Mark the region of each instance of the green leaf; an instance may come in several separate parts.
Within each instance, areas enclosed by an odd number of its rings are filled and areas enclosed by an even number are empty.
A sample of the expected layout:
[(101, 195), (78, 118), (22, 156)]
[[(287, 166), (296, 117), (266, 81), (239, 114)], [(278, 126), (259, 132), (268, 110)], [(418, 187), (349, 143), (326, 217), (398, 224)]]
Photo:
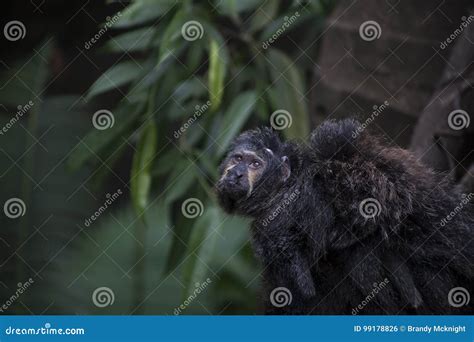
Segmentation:
[[(216, 2), (215, 6), (219, 12), (225, 15), (236, 17), (239, 13), (253, 10), (263, 3), (263, 0), (220, 0)], [(277, 2), (275, 1), (269, 1), (272, 2)]]
[(279, 38), (278, 39), (287, 34), (294, 29), (300, 25), (306, 20), (307, 16), (311, 16), (311, 14), (302, 14), (297, 10), (293, 10), (284, 14), (278, 18), (274, 20), (266, 26), (264, 31), (260, 35), (260, 41), (267, 41), (271, 37), (275, 35)]
[(290, 113), (290, 117), (291, 125), (283, 129), (284, 135), (289, 138), (304, 138), (309, 135), (310, 127), (309, 115), (305, 98), (306, 89), (299, 71), (291, 59), (283, 53), (273, 48), (268, 51), (269, 64), (268, 63), (273, 84), (270, 93), (270, 99), (275, 110), (283, 110)]
[[(97, 159), (96, 155), (100, 153), (111, 144), (118, 139), (120, 135), (128, 131), (135, 123), (139, 114), (142, 113), (143, 104), (133, 109), (123, 101), (119, 105), (112, 113), (114, 123), (112, 127), (104, 130), (93, 129), (93, 125), (92, 120), (90, 126), (92, 129), (78, 145), (68, 158), (67, 165), (71, 170), (76, 170), (91, 159)], [(123, 141), (119, 141), (118, 144), (123, 144)]]
[(205, 49), (202, 44), (193, 44), (192, 49), (189, 49), (186, 57), (187, 59), (187, 65), (190, 70), (193, 71), (200, 67), (201, 66), (203, 57), (204, 57)]
[(151, 172), (153, 177), (158, 177), (166, 174), (172, 171), (176, 167), (176, 163), (179, 159), (179, 155), (178, 157), (174, 148), (165, 152), (161, 152), (157, 158), (155, 158)]
[(104, 47), (104, 50), (110, 52), (124, 52), (141, 51), (157, 47), (161, 41), (158, 39), (152, 40), (156, 32), (154, 29), (150, 29), (150, 27), (145, 27), (145, 28), (125, 33), (117, 36), (107, 42)]
[(180, 83), (176, 85), (174, 90), (172, 96), (177, 102), (182, 103), (193, 97), (199, 97), (203, 95), (207, 90), (204, 85), (202, 81), (201, 82), (197, 75)]
[(168, 185), (166, 191), (166, 196), (165, 203), (171, 203), (183, 196), (190, 187), (195, 183), (196, 177), (194, 164), (188, 159), (180, 154), (178, 158), (181, 159), (175, 162), (174, 171), (168, 178)]
[(140, 73), (136, 78), (130, 87), (130, 89), (127, 95), (127, 98), (134, 100), (136, 97), (138, 102), (146, 101), (147, 100), (140, 97), (144, 97), (148, 98), (148, 92), (149, 88), (158, 83), (160, 83), (160, 93), (162, 93), (163, 84), (163, 78), (169, 77), (169, 73), (171, 72), (173, 77), (173, 75), (178, 72), (174, 70), (174, 65), (176, 64), (174, 59), (168, 59), (163, 61), (158, 67), (153, 59), (149, 58), (142, 65), (142, 69)]
[(141, 74), (142, 68), (139, 64), (133, 61), (128, 61), (115, 65), (110, 68), (103, 74), (98, 78), (90, 88), (87, 95), (86, 94), (86, 99), (90, 99), (95, 96), (110, 90), (115, 89), (128, 83), (135, 79), (137, 75)]
[(220, 53), (220, 49), (218, 44), (216, 40), (211, 40), (210, 45), (209, 65), (208, 78), (209, 89), (211, 105), (212, 110), (214, 111), (218, 109), (221, 103), (224, 92), (224, 82), (226, 66), (226, 62), (223, 58)]
[(248, 91), (241, 94), (233, 101), (225, 114), (224, 118), (218, 138), (216, 140), (218, 147), (218, 156), (222, 155), (227, 149), (231, 141), (240, 131), (250, 115), (256, 103), (257, 99), (256, 95), (254, 91)]
[(249, 31), (251, 32), (255, 32), (265, 27), (268, 23), (272, 21), (277, 13), (279, 5), (279, 1), (266, 1), (261, 7), (261, 8), (254, 13), (250, 22), (250, 26)]
[(182, 28), (186, 21), (187, 15), (182, 9), (176, 13), (164, 32), (159, 54), (157, 65), (159, 65), (165, 60), (171, 56), (176, 55), (176, 51), (181, 47), (185, 45), (187, 42), (183, 37), (181, 33)]
[(183, 269), (183, 281), (185, 286), (183, 294), (186, 299), (193, 291), (196, 285), (198, 286), (207, 279), (208, 269), (211, 261), (215, 246), (216, 239), (222, 226), (224, 219), (217, 208), (213, 206), (208, 201), (204, 206), (204, 214), (195, 219), (188, 245), (187, 253)]
[(147, 207), (151, 183), (151, 173), (152, 163), (156, 152), (157, 140), (157, 132), (155, 123), (152, 121), (142, 130), (137, 150), (134, 155), (132, 166), (130, 183), (131, 185), (131, 196), (133, 205), (137, 215), (142, 215)]
[(176, 1), (170, 0), (138, 0), (140, 1), (135, 1), (130, 5), (122, 12), (120, 12), (120, 19), (114, 26), (118, 28), (127, 28), (133, 26), (139, 25), (157, 18), (161, 16), (166, 14), (176, 3)]

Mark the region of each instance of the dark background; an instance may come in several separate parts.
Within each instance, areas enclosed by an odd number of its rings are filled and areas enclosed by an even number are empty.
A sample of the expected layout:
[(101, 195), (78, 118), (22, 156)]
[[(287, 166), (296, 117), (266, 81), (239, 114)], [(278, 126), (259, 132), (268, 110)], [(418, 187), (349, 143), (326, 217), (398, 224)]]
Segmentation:
[[(358, 117), (372, 133), (384, 136), (389, 143), (411, 149), (425, 164), (442, 172), (466, 192), (474, 191), (474, 123), (457, 131), (449, 125), (448, 114), (461, 109), (471, 118), (474, 111), (474, 32), (472, 0), (255, 1), (173, 1), (145, 0), (132, 2), (33, 0), (2, 2), (2, 28), (15, 19), (24, 25), (24, 37), (11, 41), (4, 31), (0, 41), (0, 126), (13, 123), (0, 137), (0, 204), (17, 197), (25, 204), (23, 216), (16, 218), (0, 215), (1, 230), (0, 275), (0, 303), (7, 314), (173, 314), (183, 304), (182, 314), (261, 314), (259, 294), (260, 267), (251, 254), (246, 219), (225, 216), (217, 206), (213, 190), (218, 164), (232, 137), (247, 128), (268, 124), (272, 113), (281, 109), (291, 114), (292, 125), (281, 132), (288, 138), (306, 139), (311, 129), (327, 118)], [(202, 25), (202, 37), (193, 41), (183, 40), (182, 27), (191, 20)], [(100, 110), (110, 111), (114, 126), (100, 131), (93, 126), (93, 116)], [(380, 27), (379, 38), (364, 41), (359, 28), (367, 21), (375, 21)], [(106, 286), (114, 299), (104, 307), (95, 304), (93, 291)], [(183, 205), (189, 198), (199, 204), (197, 217), (183, 214)], [(93, 222), (85, 223), (113, 194), (122, 193)], [(176, 137), (176, 132), (210, 99), (212, 104)], [(31, 101), (34, 106), (12, 123), (19, 109)], [(31, 277), (33, 283), (22, 293), (17, 292)], [(376, 115), (372, 113), (386, 101), (389, 105)]]

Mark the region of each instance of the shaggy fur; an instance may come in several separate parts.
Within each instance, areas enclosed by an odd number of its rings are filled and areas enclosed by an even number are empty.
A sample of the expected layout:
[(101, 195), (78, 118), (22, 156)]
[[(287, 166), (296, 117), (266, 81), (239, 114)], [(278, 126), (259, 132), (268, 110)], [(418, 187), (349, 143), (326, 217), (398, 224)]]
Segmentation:
[[(448, 303), (448, 294), (454, 287), (464, 287), (474, 297), (474, 217), (472, 205), (439, 175), (424, 167), (408, 151), (395, 147), (387, 147), (378, 139), (367, 134), (355, 120), (325, 122), (313, 132), (309, 143), (283, 142), (276, 133), (267, 128), (244, 132), (236, 139), (221, 167), (221, 175), (233, 151), (243, 146), (254, 151), (270, 149), (275, 156), (267, 156), (266, 169), (249, 196), (233, 196), (225, 183), (225, 176), (216, 185), (219, 201), (227, 212), (254, 218), (251, 229), (254, 250), (264, 269), (264, 300), (267, 314), (473, 314), (473, 300), (458, 309)], [(286, 287), (291, 293), (291, 303), (282, 307), (274, 305), (278, 298), (271, 298), (271, 291), (278, 287)], [(281, 178), (281, 156), (289, 157), (291, 172), (289, 179)], [(375, 199), (381, 207), (366, 208), (369, 215), (361, 215), (361, 203), (368, 198)]]

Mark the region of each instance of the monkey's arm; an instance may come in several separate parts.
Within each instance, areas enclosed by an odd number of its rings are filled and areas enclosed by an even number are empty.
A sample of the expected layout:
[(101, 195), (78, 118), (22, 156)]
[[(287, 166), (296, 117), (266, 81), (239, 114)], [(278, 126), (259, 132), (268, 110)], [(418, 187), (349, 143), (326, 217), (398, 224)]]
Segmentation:
[(271, 280), (272, 286), (277, 287), (281, 286), (296, 290), (305, 298), (309, 298), (315, 295), (315, 288), (311, 272), (311, 266), (309, 263), (308, 256), (305, 254), (302, 242), (298, 236), (287, 230), (282, 231), (277, 225), (261, 229), (258, 234), (255, 234), (253, 242), (255, 252), (262, 263), (264, 267), (267, 278)]
[(290, 273), (295, 280), (297, 286), (302, 294), (306, 298), (312, 298), (315, 294), (315, 287), (311, 273), (311, 266), (308, 261), (301, 253), (302, 252), (297, 251), (294, 255), (292, 260), (289, 266), (290, 268)]

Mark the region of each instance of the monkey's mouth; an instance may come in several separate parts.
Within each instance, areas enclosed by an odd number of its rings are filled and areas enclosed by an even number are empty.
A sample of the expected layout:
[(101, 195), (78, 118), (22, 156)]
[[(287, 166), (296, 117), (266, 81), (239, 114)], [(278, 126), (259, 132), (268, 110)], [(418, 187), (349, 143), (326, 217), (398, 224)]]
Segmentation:
[(224, 210), (230, 213), (234, 213), (238, 204), (236, 204), (245, 197), (247, 192), (244, 186), (237, 182), (230, 181), (223, 179), (225, 180), (219, 181), (216, 185), (216, 190), (219, 201)]
[(217, 190), (228, 197), (233, 199), (237, 199), (242, 197), (246, 195), (247, 191), (247, 187), (241, 183), (236, 181), (230, 180), (225, 179), (217, 184)]
[(232, 190), (228, 188), (228, 186), (225, 182), (221, 181), (220, 181), (216, 184), (215, 188), (218, 199), (221, 206), (225, 211), (231, 214), (234, 212), (237, 199), (235, 194)]

